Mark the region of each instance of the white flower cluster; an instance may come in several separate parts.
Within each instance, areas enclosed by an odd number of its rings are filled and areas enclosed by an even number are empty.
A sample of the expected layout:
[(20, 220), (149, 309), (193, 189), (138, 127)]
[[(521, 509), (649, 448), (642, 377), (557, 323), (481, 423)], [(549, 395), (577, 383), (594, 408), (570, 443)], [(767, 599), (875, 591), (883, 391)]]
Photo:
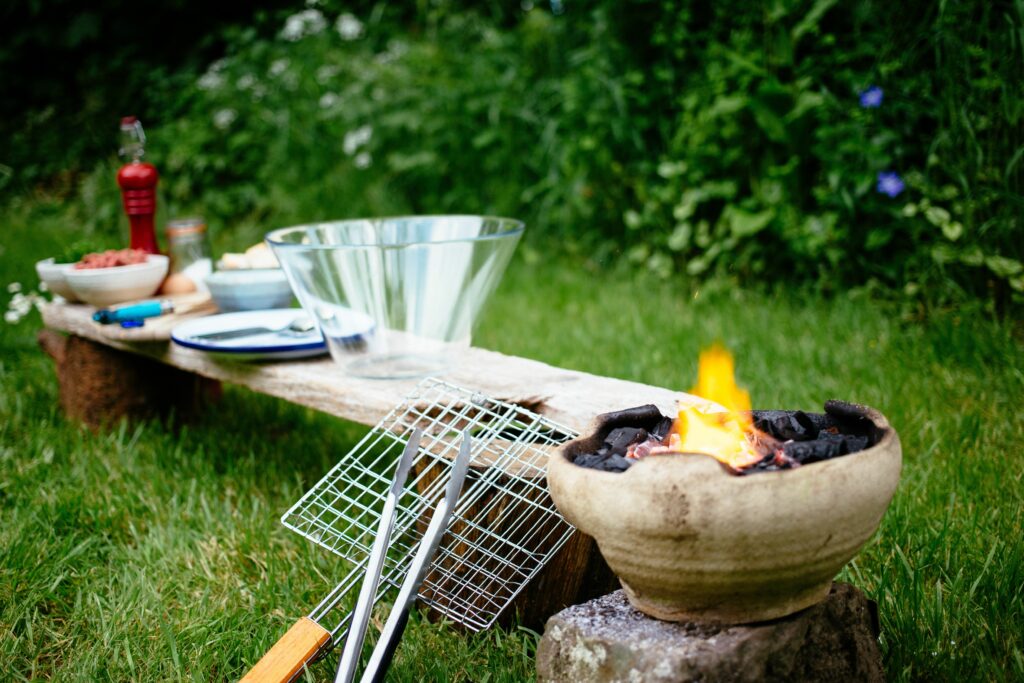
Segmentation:
[(344, 153), (348, 156), (353, 156), (359, 149), (370, 141), (373, 131), (371, 125), (366, 125), (347, 132), (344, 137), (343, 146)]
[(278, 59), (271, 63), (269, 70), (269, 74), (274, 77), (282, 75), (287, 69), (289, 65), (289, 60), (281, 58), (283, 59)]
[(343, 151), (347, 156), (354, 157), (353, 162), (357, 169), (366, 169), (372, 164), (372, 157), (368, 151), (361, 148), (368, 144), (372, 136), (373, 129), (370, 125), (365, 125), (346, 133), (343, 142)]
[(324, 85), (337, 76), (341, 70), (339, 66), (331, 64), (325, 64), (318, 68), (315, 73), (315, 78), (319, 84)]
[(388, 42), (386, 49), (375, 56), (375, 61), (381, 64), (387, 64), (400, 60), (408, 51), (408, 47), (405, 42), (398, 39), (393, 39)]
[(226, 108), (216, 111), (213, 117), (214, 124), (218, 129), (225, 130), (234, 122), (237, 117), (237, 112), (232, 109)]
[(225, 84), (225, 78), (222, 72), (227, 64), (226, 60), (222, 59), (214, 62), (209, 66), (205, 74), (198, 80), (197, 84), (200, 89), (210, 91), (219, 89)]
[(364, 32), (364, 26), (357, 17), (350, 13), (343, 13), (338, 18), (335, 24), (335, 28), (341, 38), (346, 41), (353, 41), (362, 37)]
[(332, 109), (340, 100), (339, 96), (336, 93), (328, 92), (322, 95), (319, 101), (319, 106), (323, 109)]
[(328, 26), (322, 11), (310, 8), (302, 11), (288, 17), (280, 34), (283, 39), (293, 42), (298, 41), (305, 37), (321, 33)]
[[(34, 291), (24, 294), (20, 283), (15, 282), (10, 284), (6, 287), (8, 293), (13, 295), (8, 304), (8, 309), (4, 315), (5, 322), (9, 324), (17, 324), (34, 308), (38, 311), (47, 300), (41, 294)], [(44, 293), (47, 289), (45, 283), (41, 283), (40, 288)]]

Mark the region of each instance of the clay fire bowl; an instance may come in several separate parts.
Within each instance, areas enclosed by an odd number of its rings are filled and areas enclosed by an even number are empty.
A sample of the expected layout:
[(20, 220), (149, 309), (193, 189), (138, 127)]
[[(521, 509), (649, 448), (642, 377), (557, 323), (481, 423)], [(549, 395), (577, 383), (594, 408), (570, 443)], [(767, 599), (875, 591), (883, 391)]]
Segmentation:
[(736, 624), (768, 620), (794, 613), (824, 599), (835, 576), (875, 532), (894, 494), (901, 472), (901, 449), (898, 436), (881, 413), (868, 407), (834, 402), (846, 410), (860, 414), (873, 423), (873, 445), (866, 450), (793, 469), (735, 476), (711, 456), (670, 454), (647, 456), (622, 473), (583, 468), (572, 463), (577, 453), (594, 452), (610, 429), (632, 425), (627, 411), (598, 416), (592, 434), (565, 444), (550, 459), (548, 473), (549, 490), (559, 511), (581, 531), (594, 537), (606, 561), (618, 577), (633, 607), (653, 617), (673, 621), (697, 621)]

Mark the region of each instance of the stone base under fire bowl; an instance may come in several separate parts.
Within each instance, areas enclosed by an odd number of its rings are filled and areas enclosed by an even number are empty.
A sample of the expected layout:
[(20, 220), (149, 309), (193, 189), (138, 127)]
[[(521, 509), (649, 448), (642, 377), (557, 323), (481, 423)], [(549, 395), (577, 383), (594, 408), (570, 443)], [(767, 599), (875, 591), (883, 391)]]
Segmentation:
[(861, 415), (872, 423), (873, 445), (863, 451), (793, 469), (736, 476), (711, 456), (696, 454), (648, 455), (620, 474), (575, 466), (575, 455), (595, 451), (612, 428), (632, 425), (629, 411), (598, 416), (591, 435), (570, 442), (553, 454), (549, 463), (548, 483), (553, 500), (561, 513), (583, 532), (594, 537), (609, 566), (617, 574), (631, 604), (644, 613), (663, 620), (733, 624), (759, 622), (791, 614), (824, 600), (835, 576), (876, 530), (898, 485), (901, 468), (901, 449), (898, 436), (881, 413), (868, 407), (832, 402), (846, 412)]

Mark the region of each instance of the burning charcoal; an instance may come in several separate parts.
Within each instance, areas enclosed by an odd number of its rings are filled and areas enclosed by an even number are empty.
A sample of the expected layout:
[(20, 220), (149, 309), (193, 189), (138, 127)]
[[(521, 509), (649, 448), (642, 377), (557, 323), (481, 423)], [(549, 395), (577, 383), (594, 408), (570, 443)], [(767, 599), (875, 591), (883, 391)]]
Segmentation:
[(612, 455), (603, 462), (600, 468), (606, 471), (615, 472), (621, 472), (631, 467), (632, 461), (620, 455)]
[(658, 408), (651, 404), (606, 414), (601, 416), (606, 429), (612, 429), (621, 426), (641, 427), (645, 429), (651, 429), (662, 420), (663, 416)]
[(607, 454), (602, 454), (594, 453), (592, 454), (584, 454), (578, 455), (574, 461), (575, 464), (584, 467), (602, 469), (603, 464), (608, 458)]
[(641, 428), (627, 427), (620, 427), (611, 431), (605, 438), (605, 444), (611, 453), (619, 455), (625, 455), (629, 446), (635, 443), (641, 442), (647, 439), (648, 435), (647, 431)]
[(842, 433), (873, 436), (876, 430), (874, 425), (863, 413), (863, 408), (855, 404), (836, 400), (830, 400), (825, 403), (825, 412), (835, 419), (839, 425)]
[(851, 454), (863, 450), (868, 447), (870, 440), (867, 436), (844, 435), (840, 435), (844, 442), (844, 454)]
[(662, 443), (666, 438), (673, 424), (673, 419), (670, 417), (664, 417), (657, 425), (650, 430), (650, 437)]
[(807, 413), (803, 411), (786, 411), (766, 410), (752, 412), (756, 428), (781, 440), (807, 441), (815, 439), (818, 434), (823, 431), (834, 429), (837, 422), (829, 415), (817, 413)]
[(774, 463), (774, 454), (769, 454), (760, 461), (740, 472), (757, 470), (762, 471), (768, 470)]
[(797, 419), (805, 428), (808, 434), (808, 438), (814, 438), (814, 435), (822, 431), (835, 431), (838, 425), (837, 421), (830, 415), (821, 413), (806, 413), (802, 411), (796, 411)]
[(838, 449), (838, 455), (844, 455), (848, 454), (848, 445), (846, 439), (847, 437), (843, 435), (826, 431), (822, 431), (819, 435), (818, 441), (830, 442), (836, 444)]
[[(784, 470), (849, 454), (868, 448), (880, 438), (880, 433), (859, 406), (838, 401), (828, 401), (824, 413), (810, 413), (799, 411), (766, 410), (750, 412), (758, 433), (753, 435), (751, 443), (757, 453), (765, 453), (764, 457), (752, 465), (732, 472), (739, 474)], [(674, 451), (671, 446), (664, 445), (670, 434), (674, 419), (662, 415), (654, 405), (647, 405), (602, 415), (603, 442), (595, 453), (578, 455), (574, 462), (578, 465), (611, 472), (623, 472), (636, 460), (651, 455)]]
[(804, 414), (799, 412), (781, 411), (753, 411), (753, 415), (756, 428), (767, 433), (780, 440), (790, 440), (803, 441), (812, 438), (807, 431), (807, 427), (797, 418), (797, 414)]
[(824, 439), (812, 441), (795, 441), (787, 442), (783, 447), (784, 454), (801, 464), (808, 464), (833, 458), (842, 454), (844, 443), (841, 437), (837, 439)]
[(753, 472), (776, 471), (795, 468), (800, 466), (799, 462), (786, 455), (785, 451), (779, 450), (774, 450), (754, 465), (740, 470), (738, 474), (744, 474)]

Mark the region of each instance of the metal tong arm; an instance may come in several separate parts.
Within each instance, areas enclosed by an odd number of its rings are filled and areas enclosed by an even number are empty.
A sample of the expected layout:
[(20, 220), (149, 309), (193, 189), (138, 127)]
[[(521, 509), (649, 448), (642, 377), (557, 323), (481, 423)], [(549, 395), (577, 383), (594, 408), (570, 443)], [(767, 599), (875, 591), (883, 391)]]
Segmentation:
[[(397, 505), (422, 438), (422, 429), (413, 431), (400, 459), (379, 520), (377, 534), (367, 561), (367, 571), (349, 627), (342, 663), (348, 672), (343, 679), (341, 667), (336, 680), (353, 680), (377, 586), (394, 524)], [(310, 616), (299, 619), (242, 679), (240, 683), (285, 683), (296, 679), (303, 669), (331, 645), (331, 633), (317, 622), (314, 618), (324, 607), (336, 602), (343, 586), (339, 585), (313, 611)]]
[(463, 438), (459, 453), (453, 465), (450, 478), (444, 498), (437, 504), (391, 611), (361, 679), (361, 683), (383, 681), (404, 630), (411, 608), (447, 528), (465, 480), (471, 455), (471, 439), (468, 432), (463, 432)]
[(423, 434), (422, 430), (417, 428), (413, 432), (404, 449), (389, 491), (384, 502), (375, 537), (367, 563), (365, 575), (349, 625), (347, 637), (335, 678), (335, 683), (349, 683), (354, 680), (368, 623), (394, 526), (398, 502), (401, 497), (414, 459), (419, 450)]

